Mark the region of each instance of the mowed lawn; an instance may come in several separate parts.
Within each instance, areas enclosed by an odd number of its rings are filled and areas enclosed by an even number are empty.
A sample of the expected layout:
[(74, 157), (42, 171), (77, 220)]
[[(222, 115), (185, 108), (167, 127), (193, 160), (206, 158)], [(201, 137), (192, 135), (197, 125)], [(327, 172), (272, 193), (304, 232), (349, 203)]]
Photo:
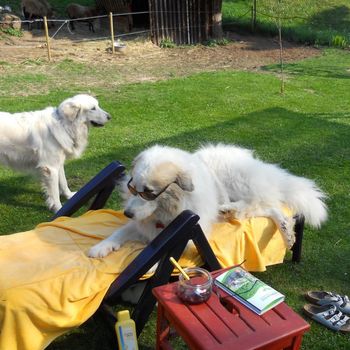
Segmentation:
[[(144, 148), (155, 143), (164, 144), (191, 150), (206, 142), (221, 142), (238, 144), (255, 150), (257, 155), (265, 161), (276, 163), (298, 175), (313, 179), (328, 193), (329, 220), (319, 231), (306, 227), (304, 241), (302, 262), (296, 265), (291, 263), (289, 253), (284, 264), (269, 267), (267, 271), (256, 275), (286, 295), (286, 302), (296, 311), (300, 313), (304, 303), (303, 294), (308, 290), (331, 290), (344, 294), (350, 294), (350, 252), (350, 141), (350, 56), (348, 51), (338, 50), (323, 50), (318, 57), (286, 65), (287, 79), (285, 95), (280, 94), (277, 67), (271, 66), (257, 72), (232, 71), (203, 73), (185, 78), (175, 78), (162, 82), (125, 85), (114, 88), (103, 88), (103, 74), (118, 74), (112, 70), (108, 72), (95, 67), (96, 86), (86, 89), (77, 76), (74, 87), (60, 78), (69, 72), (81, 70), (88, 75), (89, 67), (74, 63), (57, 65), (57, 80), (45, 81), (45, 62), (37, 66), (31, 62), (24, 62), (22, 66), (16, 67), (9, 62), (1, 62), (0, 69), (5, 73), (0, 81), (0, 110), (12, 112), (37, 109), (60, 103), (63, 99), (79, 92), (91, 93), (97, 96), (102, 107), (111, 113), (113, 119), (103, 128), (91, 129), (89, 146), (81, 159), (69, 161), (66, 166), (68, 181), (73, 190), (77, 190), (95, 174), (112, 160), (117, 159), (129, 167), (132, 159)], [(16, 173), (0, 166), (0, 234), (9, 234), (30, 229), (37, 224), (50, 218), (51, 214), (46, 208), (39, 184), (30, 177)], [(103, 341), (97, 338), (102, 334), (95, 324), (89, 324), (53, 342), (49, 349), (104, 349)], [(302, 348), (306, 350), (331, 349), (349, 349), (349, 336), (335, 333), (311, 321), (311, 330), (305, 335)], [(155, 331), (155, 316), (153, 315), (140, 339), (140, 349), (154, 349)], [(107, 206), (114, 209), (120, 209), (118, 197), (115, 193)], [(46, 93), (42, 93), (40, 86), (46, 83)], [(186, 348), (178, 343), (177, 349)]]
[[(297, 42), (319, 45), (327, 45), (339, 47), (340, 43), (344, 41), (344, 45), (348, 47), (350, 43), (350, 33), (349, 29), (350, 19), (350, 2), (347, 0), (303, 0), (285, 1), (261, 0), (256, 2), (256, 22), (255, 31), (276, 35), (277, 13), (281, 13), (283, 38)], [(237, 30), (244, 28), (250, 30), (252, 29), (252, 11), (253, 1), (249, 0), (223, 0), (223, 22), (225, 27)]]

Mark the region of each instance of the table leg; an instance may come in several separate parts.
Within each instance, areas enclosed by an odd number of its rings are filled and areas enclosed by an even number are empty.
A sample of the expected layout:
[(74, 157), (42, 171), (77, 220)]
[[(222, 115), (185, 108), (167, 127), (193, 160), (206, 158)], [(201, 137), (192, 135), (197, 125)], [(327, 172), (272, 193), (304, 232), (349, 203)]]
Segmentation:
[(170, 332), (170, 326), (165, 316), (164, 308), (158, 303), (157, 315), (156, 346), (156, 350), (166, 349), (170, 349), (168, 341), (168, 337)]

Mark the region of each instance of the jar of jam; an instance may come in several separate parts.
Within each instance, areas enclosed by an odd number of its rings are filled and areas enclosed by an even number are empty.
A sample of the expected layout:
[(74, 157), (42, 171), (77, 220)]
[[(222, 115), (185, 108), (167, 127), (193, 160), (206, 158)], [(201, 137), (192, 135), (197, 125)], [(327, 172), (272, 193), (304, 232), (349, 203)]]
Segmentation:
[(193, 304), (198, 304), (208, 300), (212, 292), (213, 279), (210, 273), (206, 270), (202, 268), (195, 267), (193, 268), (185, 268), (184, 270), (189, 277), (188, 281), (182, 274), (179, 275), (179, 279), (177, 287), (177, 294), (180, 299), (188, 303)]

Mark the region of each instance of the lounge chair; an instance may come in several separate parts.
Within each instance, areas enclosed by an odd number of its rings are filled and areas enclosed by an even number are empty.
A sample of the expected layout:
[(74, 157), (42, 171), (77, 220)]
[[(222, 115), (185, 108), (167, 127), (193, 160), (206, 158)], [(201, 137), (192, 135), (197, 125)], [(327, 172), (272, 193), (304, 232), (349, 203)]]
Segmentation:
[[(215, 249), (210, 246), (198, 223), (199, 217), (188, 209), (183, 212), (151, 242), (145, 247), (135, 242), (103, 259), (91, 259), (86, 256), (86, 251), (91, 244), (107, 236), (119, 225), (123, 225), (127, 219), (121, 213), (103, 208), (117, 183), (124, 175), (124, 166), (118, 162), (112, 162), (76, 193), (49, 222), (40, 224), (33, 230), (0, 238), (0, 332), (0, 348), (6, 349), (37, 350), (44, 348), (60, 335), (85, 322), (92, 317), (104, 323), (103, 330), (107, 328), (111, 345), (115, 347), (117, 343), (113, 327), (116, 320), (113, 305), (119, 302), (120, 295), (129, 287), (145, 277), (146, 285), (140, 298), (132, 313), (139, 336), (155, 305), (155, 300), (151, 292), (152, 288), (168, 282), (173, 271), (173, 267), (168, 260), (171, 255), (177, 260), (184, 259), (186, 266), (189, 261), (194, 265), (204, 264), (210, 270), (215, 270), (225, 266), (234, 264), (235, 260), (225, 260), (229, 254), (225, 251), (217, 251), (220, 244), (214, 241)], [(274, 224), (268, 219), (262, 219), (265, 227), (257, 245), (251, 235), (248, 241), (255, 247), (249, 246), (243, 255), (252, 249), (254, 257), (260, 248), (264, 250), (262, 257), (268, 250), (270, 237), (282, 241), (275, 233)], [(194, 242), (196, 249), (187, 261), (183, 253), (189, 239)], [(233, 226), (245, 226), (241, 223), (227, 223), (223, 229), (227, 234)], [(293, 260), (300, 260), (301, 242), (293, 253)], [(89, 209), (86, 213), (74, 218), (69, 218), (87, 205)], [(297, 243), (302, 233), (302, 221), (297, 222)], [(283, 262), (284, 252), (274, 260), (269, 260), (267, 264)], [(155, 274), (147, 275), (147, 271), (159, 261)], [(257, 228), (256, 219), (246, 225)], [(259, 246), (261, 240), (266, 243)]]

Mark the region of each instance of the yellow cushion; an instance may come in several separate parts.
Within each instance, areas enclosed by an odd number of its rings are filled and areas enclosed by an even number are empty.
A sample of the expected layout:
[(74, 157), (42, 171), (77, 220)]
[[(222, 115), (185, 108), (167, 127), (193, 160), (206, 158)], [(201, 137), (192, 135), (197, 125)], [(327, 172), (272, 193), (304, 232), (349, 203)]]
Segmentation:
[[(77, 218), (61, 217), (52, 222), (39, 224), (34, 230), (0, 237), (0, 349), (13, 350), (35, 350), (44, 348), (57, 337), (84, 322), (97, 310), (109, 286), (118, 275), (140, 252), (144, 246), (141, 242), (128, 242), (115, 252), (102, 259), (90, 259), (85, 254), (90, 247), (109, 235), (118, 227), (125, 224), (127, 220), (121, 212), (109, 210), (98, 210), (89, 212)], [(271, 220), (264, 218), (254, 218), (243, 222), (235, 221), (217, 223), (214, 228), (210, 243), (214, 251), (223, 267), (240, 263), (246, 259), (244, 267), (252, 271), (264, 271), (267, 265), (282, 263), (286, 249), (281, 235)], [(182, 266), (193, 266), (202, 264), (194, 249), (188, 249), (180, 261)]]

